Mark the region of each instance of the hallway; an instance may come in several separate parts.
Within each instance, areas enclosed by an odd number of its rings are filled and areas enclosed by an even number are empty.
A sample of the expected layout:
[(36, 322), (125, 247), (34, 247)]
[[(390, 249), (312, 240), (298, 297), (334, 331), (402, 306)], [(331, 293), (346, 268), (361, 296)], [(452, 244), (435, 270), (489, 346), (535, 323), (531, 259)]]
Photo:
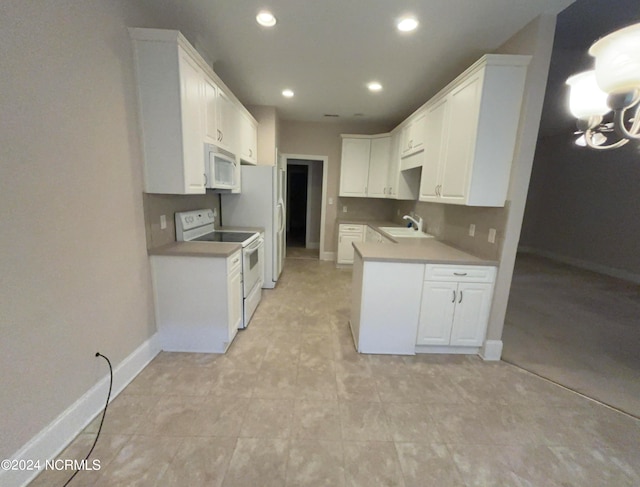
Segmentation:
[(503, 337), (504, 347), (502, 359), (640, 418), (640, 286), (531, 255), (518, 254), (507, 312)]

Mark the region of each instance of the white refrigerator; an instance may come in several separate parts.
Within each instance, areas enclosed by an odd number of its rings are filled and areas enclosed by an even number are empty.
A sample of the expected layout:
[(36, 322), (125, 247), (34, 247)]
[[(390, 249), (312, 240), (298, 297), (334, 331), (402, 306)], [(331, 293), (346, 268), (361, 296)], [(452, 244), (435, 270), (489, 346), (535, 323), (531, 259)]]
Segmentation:
[(242, 165), (241, 170), (241, 194), (221, 194), (221, 221), (223, 226), (263, 227), (265, 231), (265, 239), (264, 288), (274, 288), (283, 268), (286, 249), (285, 221), (286, 211), (285, 205), (286, 167), (280, 163), (276, 166), (256, 166)]

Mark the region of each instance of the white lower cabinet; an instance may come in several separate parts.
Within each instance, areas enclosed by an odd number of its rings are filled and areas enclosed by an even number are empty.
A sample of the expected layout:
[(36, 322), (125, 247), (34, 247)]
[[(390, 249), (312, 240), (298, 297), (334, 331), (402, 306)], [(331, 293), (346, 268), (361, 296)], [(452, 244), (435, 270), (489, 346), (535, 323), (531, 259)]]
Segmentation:
[(228, 257), (214, 257), (163, 255), (151, 255), (151, 264), (153, 279), (156, 322), (162, 350), (166, 351), (224, 353), (232, 342), (242, 321), (242, 263), (241, 250)]
[(485, 337), (493, 293), (495, 277), (495, 267), (471, 266), (425, 265), (425, 280), (423, 286), (416, 345), (471, 347), (481, 347)]
[(354, 249), (352, 244), (355, 242), (363, 242), (365, 239), (364, 225), (358, 224), (339, 224), (338, 243), (337, 264), (353, 264), (354, 260)]

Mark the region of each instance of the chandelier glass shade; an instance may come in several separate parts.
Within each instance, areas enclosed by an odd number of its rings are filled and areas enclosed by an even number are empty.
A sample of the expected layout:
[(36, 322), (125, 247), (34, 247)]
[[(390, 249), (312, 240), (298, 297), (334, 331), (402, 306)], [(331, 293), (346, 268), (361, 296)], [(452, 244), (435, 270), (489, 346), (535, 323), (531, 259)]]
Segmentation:
[[(578, 119), (578, 130), (584, 134), (577, 141), (578, 145), (585, 145), (595, 149), (611, 149), (620, 147), (631, 140), (640, 140), (640, 22), (614, 32), (593, 43), (588, 53), (595, 58), (595, 69), (571, 76), (566, 82), (570, 87), (569, 105), (571, 113)], [(613, 123), (603, 123), (603, 117), (613, 111)]]

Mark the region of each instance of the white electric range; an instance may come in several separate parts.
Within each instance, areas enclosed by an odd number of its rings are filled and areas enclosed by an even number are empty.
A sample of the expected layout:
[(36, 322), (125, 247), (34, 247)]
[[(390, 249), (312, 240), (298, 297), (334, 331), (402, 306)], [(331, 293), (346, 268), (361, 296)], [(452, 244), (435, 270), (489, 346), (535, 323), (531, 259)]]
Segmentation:
[(264, 280), (263, 270), (264, 266), (264, 239), (261, 233), (238, 230), (215, 230), (215, 213), (210, 208), (185, 212), (175, 213), (176, 241), (194, 241), (239, 243), (242, 247), (243, 317), (242, 328), (246, 328), (261, 299), (261, 293)]

